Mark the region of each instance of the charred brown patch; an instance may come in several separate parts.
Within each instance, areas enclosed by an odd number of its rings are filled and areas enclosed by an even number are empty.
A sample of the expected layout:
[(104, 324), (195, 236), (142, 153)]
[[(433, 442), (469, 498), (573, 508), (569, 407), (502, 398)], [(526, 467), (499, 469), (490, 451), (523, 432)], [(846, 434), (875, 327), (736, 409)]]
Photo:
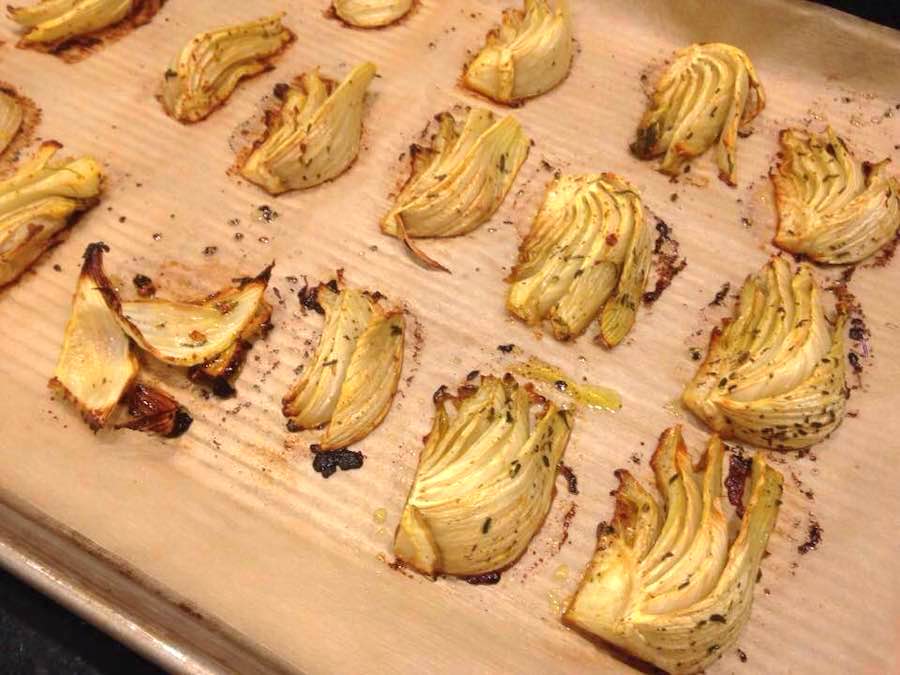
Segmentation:
[(500, 582), (501, 578), (501, 572), (497, 571), (477, 575), (460, 577), (471, 585), (494, 585)]
[(641, 159), (651, 159), (660, 153), (656, 146), (659, 139), (659, 128), (658, 124), (654, 124), (647, 127), (640, 127), (637, 132), (637, 137), (635, 141), (630, 144), (629, 149), (635, 156)]
[(523, 387), (527, 394), (532, 405), (548, 406), (548, 399), (538, 392), (533, 382), (528, 381), (524, 383)]
[(862, 385), (862, 374), (867, 364), (873, 357), (873, 351), (870, 344), (871, 333), (867, 325), (865, 313), (859, 300), (849, 289), (848, 284), (842, 278), (825, 288), (835, 295), (838, 312), (848, 317), (849, 321), (849, 327), (848, 336), (852, 344), (847, 354), (848, 361), (856, 377), (856, 384), (850, 387), (854, 389)]
[(569, 530), (577, 512), (577, 505), (572, 503), (563, 518), (562, 535), (556, 549), (560, 551), (567, 542), (569, 538)]
[(656, 221), (657, 237), (654, 244), (653, 253), (655, 282), (653, 289), (644, 293), (642, 298), (645, 305), (651, 305), (659, 299), (664, 291), (669, 287), (674, 279), (687, 265), (687, 260), (680, 255), (680, 244), (672, 235), (671, 227), (657, 216)]
[(139, 296), (143, 298), (152, 298), (156, 293), (157, 289), (153, 281), (150, 277), (143, 274), (136, 274), (133, 279), (133, 284), (135, 287)]
[(810, 519), (806, 541), (797, 547), (798, 552), (803, 555), (817, 549), (822, 540), (823, 530), (815, 517), (811, 513), (808, 518)]
[(744, 456), (738, 449), (733, 448), (729, 460), (729, 468), (725, 483), (726, 490), (729, 502), (734, 506), (737, 517), (743, 517), (744, 513), (743, 499), (746, 482), (752, 468), (752, 460)]
[(731, 287), (729, 282), (725, 282), (715, 295), (713, 299), (709, 304), (709, 306), (720, 306), (727, 297)]
[(347, 471), (362, 468), (364, 461), (364, 455), (360, 452), (355, 451), (345, 448), (336, 450), (322, 451), (313, 450), (313, 469), (326, 479), (333, 475), (338, 470)]
[(318, 301), (318, 286), (311, 288), (306, 277), (304, 275), (304, 286), (298, 292), (298, 297), (300, 304), (304, 309), (314, 311), (320, 315), (324, 315), (324, 309)]
[(474, 395), (478, 390), (479, 386), (472, 384), (466, 384), (459, 387), (455, 398), (458, 400), (463, 400), (468, 398)]
[(90, 278), (104, 295), (111, 309), (117, 312), (120, 307), (120, 302), (111, 282), (105, 273), (103, 266), (103, 254), (111, 250), (103, 241), (88, 244), (83, 255), (83, 262), (81, 270), (81, 276)]
[[(265, 286), (267, 286), (271, 277), (271, 273), (275, 265), (274, 261), (254, 277), (246, 276), (233, 278), (232, 282), (236, 285), (238, 289), (243, 289), (248, 285), (254, 283), (259, 283)], [(209, 299), (220, 294), (216, 293), (211, 295)]]
[(567, 488), (570, 494), (575, 495), (579, 495), (578, 484), (578, 478), (572, 468), (563, 463), (559, 463), (559, 472), (565, 479), (567, 483)]
[(432, 396), (434, 404), (439, 404), (444, 401), (453, 398), (452, 394), (450, 394), (447, 385), (441, 385), (433, 394)]
[(116, 425), (116, 429), (125, 428), (142, 432), (155, 433), (171, 438), (184, 434), (191, 426), (193, 419), (189, 412), (172, 397), (163, 391), (138, 382), (131, 390), (128, 395), (128, 414), (132, 419), (128, 422)]
[(900, 231), (899, 229), (897, 235), (879, 251), (869, 266), (878, 268), (887, 266), (894, 258), (898, 245), (900, 245)]
[[(610, 493), (615, 499), (614, 512), (612, 523), (620, 525), (626, 525), (632, 521), (636, 515), (634, 504), (629, 500), (622, 497), (625, 481), (631, 478), (631, 473), (624, 469), (619, 469), (614, 471), (614, 475), (619, 482), (618, 487)], [(609, 531), (613, 531), (612, 525)], [(604, 522), (600, 525), (606, 525)], [(598, 533), (600, 532), (598, 525)]]

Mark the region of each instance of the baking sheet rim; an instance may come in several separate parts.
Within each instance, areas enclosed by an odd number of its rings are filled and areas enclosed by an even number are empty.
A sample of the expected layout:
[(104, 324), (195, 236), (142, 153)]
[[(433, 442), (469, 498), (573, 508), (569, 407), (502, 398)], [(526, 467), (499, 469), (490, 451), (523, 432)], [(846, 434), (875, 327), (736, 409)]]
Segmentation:
[[(123, 573), (124, 563), (117, 566), (113, 561), (114, 555), (93, 543), (89, 546), (81, 545), (66, 528), (49, 517), (18, 508), (0, 492), (0, 567), (134, 651), (169, 672), (191, 675), (214, 675), (224, 672), (247, 672), (235, 671), (216, 657), (181, 636), (184, 628), (198, 629), (207, 633), (219, 632), (220, 639), (228, 640), (229, 646), (260, 666), (259, 672), (278, 672), (283, 670), (268, 660), (265, 655), (225, 635), (205, 617), (188, 615), (174, 596), (144, 584), (131, 571)], [(79, 560), (69, 569), (43, 554), (40, 546), (27, 544), (16, 532), (23, 532), (23, 524), (31, 532), (57, 544), (61, 551), (76, 552), (88, 557), (108, 574), (107, 592), (101, 592), (100, 584), (87, 580), (86, 569), (79, 569)], [(177, 621), (167, 625), (168, 635), (145, 619), (123, 598), (115, 598), (128, 591), (146, 593), (178, 617)]]

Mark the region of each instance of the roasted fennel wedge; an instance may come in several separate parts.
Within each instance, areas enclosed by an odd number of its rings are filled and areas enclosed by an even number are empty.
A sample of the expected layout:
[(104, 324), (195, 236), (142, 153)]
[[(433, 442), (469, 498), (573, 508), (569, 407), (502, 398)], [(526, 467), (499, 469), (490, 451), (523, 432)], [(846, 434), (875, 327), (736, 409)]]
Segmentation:
[(108, 285), (101, 290), (122, 329), (139, 347), (164, 363), (177, 366), (207, 366), (211, 360), (227, 353), (247, 337), (246, 332), (267, 306), (263, 297), (269, 281), (272, 265), (253, 278), (242, 279), (237, 285), (196, 301), (175, 301), (156, 298), (130, 300), (122, 300), (116, 290)]
[(9, 6), (8, 11), (11, 19), (27, 30), (20, 43), (24, 45), (43, 45), (48, 47), (61, 46), (78, 38), (91, 36), (131, 18), (135, 26), (146, 23), (156, 14), (165, 0), (38, 0), (31, 5), (19, 7)]
[(337, 177), (349, 168), (358, 155), (363, 126), (364, 102), (367, 88), (377, 72), (374, 63), (362, 63), (354, 68), (340, 84), (322, 77), (314, 70), (299, 77), (290, 85), (276, 87), (276, 95), (281, 101), (281, 106), (267, 115), (265, 136), (255, 146), (240, 168), (241, 175), (274, 195), (290, 190), (309, 188)]
[(332, 7), (335, 16), (349, 25), (361, 28), (371, 28), (387, 26), (399, 20), (409, 12), (413, 5), (413, 0), (333, 0)]
[(758, 446), (789, 449), (804, 448), (820, 442), (839, 426), (845, 413), (847, 395), (844, 344), (845, 316), (839, 313), (833, 327), (826, 317), (820, 291), (809, 265), (801, 264), (795, 273), (784, 259), (776, 257), (744, 282), (734, 317), (712, 332), (706, 358), (683, 393), (684, 404), (719, 434)]
[(197, 34), (180, 50), (164, 73), (161, 100), (169, 115), (182, 122), (196, 122), (205, 118), (226, 101), (242, 79), (257, 75), (270, 69), (273, 59), (295, 39), (294, 34), (282, 24), (283, 13), (260, 19)]
[(641, 199), (636, 189), (614, 173), (562, 176), (551, 183), (529, 233), (520, 246), (518, 261), (507, 280), (511, 283), (507, 298), (508, 311), (532, 326), (548, 320), (555, 338), (566, 341), (583, 333), (592, 320), (599, 318), (599, 333), (597, 340), (609, 347), (617, 345), (631, 329), (648, 276), (652, 255), (650, 233), (645, 222)]
[(700, 155), (715, 144), (719, 177), (730, 185), (736, 185), (736, 143), (739, 131), (753, 120), (765, 107), (765, 95), (762, 85), (748, 56), (740, 49), (724, 43), (692, 44), (677, 52), (656, 86), (650, 106), (642, 118), (632, 150), (639, 158), (646, 159), (663, 156), (659, 170), (670, 175), (678, 175), (686, 162)]
[(394, 207), (382, 220), (381, 228), (384, 233), (402, 239), (413, 254), (429, 267), (443, 269), (442, 265), (425, 255), (412, 241), (416, 238), (452, 237), (470, 232), (488, 220), (500, 206), (528, 153), (530, 143), (517, 120), (511, 116), (497, 120), (491, 110), (474, 108), (467, 111), (464, 119), (458, 119), (448, 111), (436, 116), (436, 130), (430, 137), (430, 145), (413, 144), (410, 148), (411, 174), (397, 196)]
[(699, 673), (732, 646), (750, 617), (754, 586), (767, 542), (776, 522), (782, 494), (782, 475), (767, 465), (762, 453), (754, 455), (748, 488), (750, 497), (736, 537), (729, 547), (727, 521), (721, 507), (723, 447), (719, 438), (712, 435), (699, 468), (693, 466), (678, 426), (664, 431), (652, 459), (658, 490), (663, 498), (662, 507), (626, 469), (615, 472), (619, 482), (612, 524), (600, 527), (596, 551), (582, 578), (577, 591), (562, 620), (672, 674)]
[(569, 438), (573, 414), (547, 401), (532, 425), (530, 394), (509, 375), (501, 379), (490, 376), (482, 377), (479, 384), (463, 386), (454, 397), (441, 388), (435, 396), (436, 411), (395, 536), (394, 549), (397, 558), (423, 574), (478, 575), (504, 570), (521, 556), (545, 520), (552, 501), (557, 470)]
[(0, 182), (0, 286), (13, 282), (62, 236), (78, 215), (94, 206), (99, 200), (103, 175), (99, 164), (91, 157), (58, 160), (54, 157), (62, 146), (53, 140), (40, 145), (32, 158), (21, 164), (14, 174)]
[(524, 0), (524, 10), (509, 9), (503, 12), (502, 24), (488, 33), (485, 45), (465, 69), (463, 80), (465, 86), (498, 102), (510, 104), (545, 93), (560, 83), (569, 72), (574, 52), (571, 16), (567, 0)]
[[(78, 405), (86, 420), (95, 430), (106, 425), (175, 437), (185, 432), (193, 421), (187, 410), (159, 386), (145, 381), (134, 383), (140, 366), (131, 349), (134, 344), (165, 363), (178, 366), (193, 366), (190, 378), (211, 385), (218, 395), (234, 394), (232, 382), (241, 366), (252, 339), (267, 332), (272, 307), (262, 298), (270, 275), (271, 266), (255, 278), (240, 280), (239, 284), (196, 302), (178, 302), (154, 299), (124, 300), (103, 270), (103, 252), (110, 250), (103, 242), (88, 245), (59, 362), (51, 386), (61, 390)], [(120, 400), (128, 405), (127, 421), (117, 421), (111, 416)]]
[(821, 134), (795, 129), (785, 129), (780, 133), (781, 161), (770, 173), (775, 189), (778, 224), (775, 244), (783, 249), (821, 263), (841, 264), (858, 262), (874, 254), (895, 238), (900, 227), (900, 180), (887, 174), (889, 159), (873, 164), (857, 161), (839, 136), (829, 127)]
[(403, 362), (405, 322), (403, 310), (382, 308), (380, 295), (355, 289), (335, 280), (316, 288), (316, 303), (325, 315), (325, 324), (315, 353), (300, 377), (283, 399), (283, 415), (289, 419), (289, 428), (296, 430), (325, 427), (319, 446), (322, 451), (344, 448), (361, 440), (380, 424), (389, 411), (398, 386)]
[(66, 326), (62, 348), (50, 387), (60, 391), (75, 404), (88, 424), (95, 430), (104, 427), (120, 400), (130, 388), (139, 371), (139, 364), (132, 350), (131, 342), (121, 329), (114, 313), (107, 305), (103, 290), (112, 286), (103, 269), (103, 252), (108, 249), (101, 243), (88, 245), (74, 295), (71, 313)]

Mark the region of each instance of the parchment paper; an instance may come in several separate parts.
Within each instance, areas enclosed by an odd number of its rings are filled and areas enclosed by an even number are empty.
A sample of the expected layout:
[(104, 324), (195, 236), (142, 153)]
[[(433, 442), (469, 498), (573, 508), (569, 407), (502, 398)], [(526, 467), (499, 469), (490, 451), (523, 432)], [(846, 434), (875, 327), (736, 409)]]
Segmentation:
[[(680, 422), (695, 451), (706, 437), (701, 425), (674, 403), (695, 368), (689, 348), (704, 347), (716, 313), (706, 307), (725, 281), (734, 289), (769, 256), (775, 218), (766, 174), (777, 150), (777, 131), (787, 125), (833, 125), (864, 159), (897, 158), (900, 139), (900, 40), (897, 33), (807, 3), (770, 0), (572, 1), (579, 50), (570, 76), (560, 88), (513, 111), (535, 143), (509, 197), (489, 224), (461, 239), (423, 243), (429, 252), (452, 268), (452, 275), (424, 271), (376, 227), (399, 176), (401, 155), (433, 114), (459, 103), (490, 105), (455, 86), (463, 64), (508, 3), (423, 0), (407, 20), (386, 30), (355, 31), (323, 16), (326, 1), (280, 0), (197, 2), (171, 0), (153, 22), (77, 64), (16, 48), (10, 22), (3, 21), (0, 73), (44, 109), (38, 135), (62, 141), (70, 154), (93, 153), (109, 171), (104, 201), (14, 287), (0, 294), (0, 497), (67, 526), (135, 571), (139, 582), (160, 589), (260, 650), (260, 664), (310, 672), (627, 672), (629, 667), (559, 623), (559, 610), (593, 551), (596, 524), (611, 516), (612, 470), (624, 466), (648, 480), (650, 453), (662, 429)], [(785, 499), (757, 590), (752, 620), (737, 642), (748, 662), (730, 649), (711, 672), (824, 673), (894, 672), (898, 665), (897, 487), (900, 264), (857, 271), (850, 286), (865, 308), (874, 353), (849, 404), (855, 416), (805, 458), (784, 455)], [(493, 588), (409, 576), (389, 568), (391, 539), (432, 414), (431, 394), (440, 384), (457, 385), (473, 368), (500, 373), (511, 360), (495, 348), (510, 342), (575, 374), (619, 389), (625, 403), (620, 413), (580, 413), (565, 460), (578, 474), (581, 495), (569, 495), (561, 479), (551, 515), (528, 553)], [(276, 302), (273, 334), (254, 348), (232, 401), (206, 400), (178, 374), (162, 374), (197, 419), (187, 436), (171, 442), (129, 432), (91, 434), (71, 407), (48, 391), (84, 246), (99, 239), (108, 243), (107, 268), (127, 284), (136, 271), (155, 278), (163, 295), (198, 295), (276, 260), (270, 297)], [(642, 309), (628, 342), (608, 353), (585, 337), (565, 345), (504, 315), (505, 278), (550, 177), (541, 160), (563, 171), (615, 171), (641, 188), (647, 207), (671, 226), (689, 265), (651, 309)], [(353, 284), (375, 289), (406, 305), (421, 324), (422, 344), (406, 361), (401, 390), (385, 423), (358, 447), (367, 456), (364, 468), (324, 480), (311, 469), (308, 435), (287, 433), (278, 403), (319, 335), (320, 317), (301, 314), (292, 277), (327, 280), (339, 267)], [(626, 150), (645, 105), (644, 90), (674, 49), (692, 41), (732, 42), (750, 53), (766, 88), (769, 106), (738, 145), (738, 189), (718, 182), (709, 155), (695, 162), (691, 180), (674, 184)], [(227, 175), (241, 127), (275, 85), (317, 65), (334, 78), (365, 58), (377, 63), (380, 75), (371, 88), (363, 149), (353, 169), (331, 184), (274, 199)], [(271, 72), (242, 85), (225, 107), (203, 123), (185, 127), (166, 117), (153, 96), (172, 53), (196, 32), (282, 9), (299, 38)], [(825, 532), (818, 550), (799, 555), (812, 512)], [(279, 216), (268, 223), (258, 219), (258, 206), (269, 205)], [(563, 546), (563, 516), (577, 505)]]

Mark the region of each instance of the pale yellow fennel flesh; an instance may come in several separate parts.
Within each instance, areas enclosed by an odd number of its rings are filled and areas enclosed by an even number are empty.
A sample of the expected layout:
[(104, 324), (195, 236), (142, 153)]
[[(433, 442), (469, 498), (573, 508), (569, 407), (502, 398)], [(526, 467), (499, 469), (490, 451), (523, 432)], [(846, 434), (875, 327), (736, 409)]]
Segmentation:
[(361, 28), (372, 28), (388, 26), (404, 17), (412, 8), (414, 0), (333, 0), (332, 6), (336, 16), (348, 24)]
[(123, 330), (139, 347), (164, 363), (177, 366), (199, 366), (226, 352), (241, 340), (247, 329), (257, 318), (259, 310), (265, 307), (264, 295), (270, 278), (272, 266), (268, 266), (256, 277), (239, 280), (237, 284), (205, 298), (194, 301), (178, 301), (159, 298), (143, 298), (123, 301), (112, 287), (105, 289), (104, 296)]
[(765, 96), (763, 87), (747, 54), (734, 46), (721, 43), (692, 44), (677, 52), (656, 86), (650, 106), (641, 120), (632, 150), (639, 158), (646, 159), (662, 156), (660, 171), (672, 175), (679, 174), (686, 163), (715, 145), (719, 177), (730, 185), (735, 185), (737, 178), (736, 151), (738, 132), (749, 124), (765, 107)]
[(425, 574), (478, 575), (500, 571), (518, 560), (542, 525), (552, 501), (556, 476), (571, 430), (573, 414), (547, 401), (532, 425), (529, 393), (509, 375), (501, 379), (483, 376), (479, 384), (464, 386), (456, 397), (441, 390), (435, 395), (436, 412), (395, 537), (394, 550), (398, 560)]
[(11, 19), (27, 30), (21, 41), (26, 45), (58, 45), (79, 37), (91, 35), (117, 24), (137, 13), (149, 16), (154, 15), (162, 4), (161, 0), (39, 0), (33, 4), (17, 7), (9, 6), (8, 11)]
[(551, 183), (529, 233), (521, 244), (517, 263), (510, 274), (507, 307), (510, 312), (532, 326), (548, 321), (557, 340), (568, 340), (584, 332), (592, 320), (599, 318), (598, 341), (609, 347), (619, 344), (631, 329), (647, 282), (652, 255), (652, 244), (640, 195), (632, 185), (618, 176), (607, 173), (559, 177)]
[(18, 134), (22, 127), (24, 119), (24, 110), (17, 93), (11, 89), (7, 89), (0, 85), (0, 156), (4, 153)]
[(900, 228), (900, 181), (887, 173), (890, 159), (873, 164), (857, 161), (834, 130), (829, 127), (821, 134), (798, 129), (785, 129), (780, 133), (781, 161), (770, 173), (774, 185), (779, 219), (775, 243), (780, 248), (824, 264), (846, 264), (859, 262), (878, 252), (895, 238)]
[(776, 523), (782, 492), (782, 475), (768, 466), (762, 452), (754, 456), (747, 486), (747, 505), (735, 539), (729, 546), (728, 523), (721, 507), (723, 446), (717, 436), (712, 436), (699, 466), (694, 467), (678, 426), (664, 431), (651, 462), (663, 502), (661, 506), (626, 469), (617, 471), (616, 509), (610, 525), (599, 526), (597, 547), (562, 621), (585, 631), (673, 675), (686, 675), (700, 672), (732, 648), (750, 616), (754, 587), (768, 539)]
[(265, 18), (203, 32), (192, 38), (175, 56), (163, 76), (161, 101), (168, 114), (181, 122), (196, 122), (205, 118), (228, 99), (242, 79), (256, 75), (271, 68), (271, 61), (295, 39), (294, 34), (282, 24), (283, 14), (276, 14)]
[(524, 0), (524, 10), (509, 9), (503, 13), (502, 24), (488, 33), (485, 45), (465, 69), (463, 83), (469, 88), (499, 102), (512, 103), (542, 94), (557, 86), (568, 75), (574, 52), (572, 21), (567, 0)]
[(0, 182), (0, 286), (13, 282), (63, 235), (79, 214), (98, 204), (102, 184), (103, 173), (97, 161), (87, 156), (76, 159), (55, 159), (56, 153), (63, 147), (55, 141), (46, 141), (39, 146), (31, 159), (24, 161), (12, 175)]
[(95, 430), (105, 426), (120, 400), (138, 376), (139, 364), (132, 350), (131, 342), (121, 329), (114, 313), (107, 305), (103, 290), (111, 285), (103, 270), (103, 251), (108, 249), (100, 242), (88, 246), (78, 280), (59, 358), (50, 385), (61, 392), (76, 405), (87, 423)]
[(472, 107), (461, 120), (449, 112), (436, 115), (437, 127), (427, 146), (415, 144), (411, 148), (411, 174), (397, 196), (394, 206), (382, 220), (381, 228), (384, 233), (402, 239), (413, 254), (430, 267), (444, 269), (442, 265), (425, 255), (411, 240), (418, 238), (453, 237), (470, 232), (488, 220), (500, 206), (528, 153), (530, 142), (516, 119), (510, 115), (498, 120), (490, 110)]
[(280, 90), (281, 106), (266, 117), (267, 129), (263, 140), (255, 146), (240, 168), (241, 175), (275, 195), (289, 190), (306, 189), (338, 177), (345, 172), (357, 157), (363, 129), (364, 100), (368, 86), (376, 74), (375, 64), (363, 63), (354, 68), (339, 85), (324, 79), (314, 70), (299, 77), (290, 85)]
[(776, 257), (744, 282), (734, 317), (712, 333), (706, 358), (683, 393), (682, 402), (714, 431), (725, 437), (763, 447), (794, 449), (808, 447), (823, 440), (839, 426), (845, 414), (847, 395), (844, 344), (845, 316), (838, 313), (833, 327), (826, 317), (820, 290), (809, 265), (801, 264), (795, 273), (783, 258)]
[(405, 318), (401, 309), (384, 309), (378, 297), (364, 291), (336, 283), (320, 284), (316, 291), (316, 301), (325, 314), (325, 324), (314, 355), (283, 400), (283, 413), (289, 420), (289, 427), (295, 430), (325, 427), (319, 446), (323, 450), (344, 448), (363, 439), (380, 424), (389, 411), (398, 387), (403, 362)]

